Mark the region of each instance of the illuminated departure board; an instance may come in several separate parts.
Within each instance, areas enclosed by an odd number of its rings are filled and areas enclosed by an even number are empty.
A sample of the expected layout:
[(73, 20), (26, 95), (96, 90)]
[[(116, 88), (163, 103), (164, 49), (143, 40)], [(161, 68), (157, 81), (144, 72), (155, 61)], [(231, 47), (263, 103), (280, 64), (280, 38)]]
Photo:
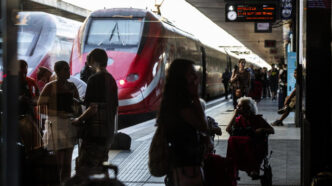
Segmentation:
[(274, 4), (226, 4), (225, 13), (226, 11), (226, 21), (229, 22), (274, 22), (276, 19), (276, 5)]

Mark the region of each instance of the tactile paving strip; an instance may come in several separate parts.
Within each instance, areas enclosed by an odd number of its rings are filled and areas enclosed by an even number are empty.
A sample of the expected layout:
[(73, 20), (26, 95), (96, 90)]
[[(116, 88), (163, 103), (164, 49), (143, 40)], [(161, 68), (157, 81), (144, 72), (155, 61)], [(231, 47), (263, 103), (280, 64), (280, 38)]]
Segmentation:
[(148, 152), (151, 140), (145, 140), (145, 141), (135, 149), (133, 153), (132, 153), (122, 162), (118, 165), (119, 169), (119, 173), (118, 178), (121, 182), (129, 183), (125, 185), (138, 185), (133, 183), (137, 183), (146, 183), (151, 176), (148, 169)]

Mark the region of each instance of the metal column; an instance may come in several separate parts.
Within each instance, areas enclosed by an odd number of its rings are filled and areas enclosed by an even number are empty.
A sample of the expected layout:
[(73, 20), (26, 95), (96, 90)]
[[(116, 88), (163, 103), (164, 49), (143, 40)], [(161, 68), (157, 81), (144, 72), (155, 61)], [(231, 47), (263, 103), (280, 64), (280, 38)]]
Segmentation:
[(1, 175), (2, 179), (0, 185), (9, 186), (15, 186), (19, 185), (19, 169), (18, 152), (16, 146), (18, 134), (18, 75), (17, 50), (17, 33), (15, 25), (16, 15), (19, 5), (19, 0), (1, 0), (1, 14), (2, 22), (1, 20), (2, 36), (3, 41), (2, 43), (3, 57), (2, 55), (3, 63), (2, 65), (3, 69), (3, 83), (2, 87), (3, 91), (2, 104), (3, 109), (1, 143), (2, 148), (1, 155)]

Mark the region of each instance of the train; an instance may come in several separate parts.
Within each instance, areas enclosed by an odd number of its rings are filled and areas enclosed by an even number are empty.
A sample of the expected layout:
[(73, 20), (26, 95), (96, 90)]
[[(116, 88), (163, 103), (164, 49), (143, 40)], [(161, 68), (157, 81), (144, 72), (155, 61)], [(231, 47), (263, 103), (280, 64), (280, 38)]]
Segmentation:
[(94, 11), (87, 17), (80, 28), (77, 36), (74, 41), (70, 62), (71, 75), (79, 76), (81, 71), (85, 64), (88, 53), (95, 48), (101, 48), (106, 50), (108, 56), (107, 69), (113, 76), (117, 82), (119, 103), (119, 115), (143, 114), (157, 111), (161, 101), (162, 91), (168, 67), (177, 58), (187, 59), (193, 61), (201, 81), (200, 86), (200, 96), (207, 99), (222, 95), (224, 92), (224, 87), (221, 80), (223, 72), (227, 69), (232, 69), (233, 65), (239, 60), (227, 54), (205, 45), (201, 42), (196, 37), (189, 33), (180, 29), (164, 18), (148, 10), (132, 8), (113, 8)]
[(18, 58), (27, 61), (28, 65), (28, 73), (27, 75), (35, 79), (39, 66), (44, 66), (51, 70), (52, 70), (55, 62), (61, 60), (69, 62), (74, 39), (82, 23), (78, 21), (73, 20), (43, 12), (18, 12), (18, 21), (16, 25), (18, 26), (17, 52)]

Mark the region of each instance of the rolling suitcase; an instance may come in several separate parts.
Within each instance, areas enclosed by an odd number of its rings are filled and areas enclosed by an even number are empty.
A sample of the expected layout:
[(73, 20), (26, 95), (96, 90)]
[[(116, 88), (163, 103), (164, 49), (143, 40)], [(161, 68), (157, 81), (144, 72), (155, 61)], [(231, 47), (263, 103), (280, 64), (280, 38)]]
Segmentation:
[(114, 131), (115, 131), (112, 143), (111, 144), (110, 149), (115, 150), (129, 150), (131, 145), (131, 137), (128, 135), (124, 133), (120, 132), (118, 132), (118, 114), (116, 114), (115, 119), (115, 124)]

